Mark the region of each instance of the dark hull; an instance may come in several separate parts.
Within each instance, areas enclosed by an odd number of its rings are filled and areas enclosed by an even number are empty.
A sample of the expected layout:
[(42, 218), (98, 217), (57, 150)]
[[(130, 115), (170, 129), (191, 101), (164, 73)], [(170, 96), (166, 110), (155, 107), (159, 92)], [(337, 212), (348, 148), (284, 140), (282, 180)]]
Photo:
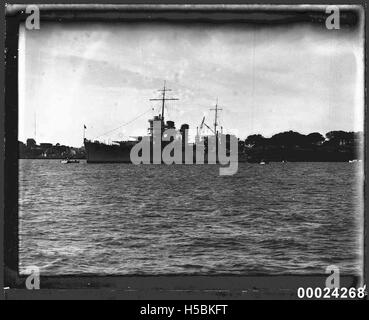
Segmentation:
[[(119, 145), (109, 145), (101, 143), (85, 140), (86, 158), (88, 163), (132, 163), (130, 157), (130, 153), (132, 148), (135, 144), (135, 142), (129, 142)], [(247, 162), (246, 155), (239, 155), (238, 160), (240, 162)], [(204, 163), (207, 164), (207, 154), (205, 151), (205, 156)], [(194, 153), (193, 163), (196, 163), (195, 151)], [(184, 157), (182, 163), (185, 164), (185, 160)]]
[[(87, 141), (86, 139), (85, 143), (86, 155), (87, 163), (132, 163), (130, 158), (130, 154), (131, 150), (135, 143), (130, 143), (119, 145), (107, 145), (102, 143)], [(194, 156), (193, 160), (194, 164), (196, 160)], [(152, 162), (152, 153), (151, 158), (150, 162)], [(185, 161), (183, 158), (183, 164)]]
[(124, 146), (118, 145), (107, 145), (102, 143), (98, 143), (87, 141), (85, 141), (86, 157), (88, 163), (131, 163), (130, 156), (130, 152), (133, 145), (128, 145)]

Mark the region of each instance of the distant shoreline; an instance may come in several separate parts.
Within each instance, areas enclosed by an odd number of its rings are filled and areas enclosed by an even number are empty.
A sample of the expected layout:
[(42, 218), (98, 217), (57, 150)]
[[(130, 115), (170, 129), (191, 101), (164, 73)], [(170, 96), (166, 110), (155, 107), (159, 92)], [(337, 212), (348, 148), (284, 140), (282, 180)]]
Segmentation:
[[(25, 160), (64, 160), (68, 159), (64, 157), (51, 158), (53, 157), (46, 158), (48, 157), (18, 157), (18, 159)], [(74, 157), (72, 158), (67, 158), (71, 160), (73, 159), (78, 160), (86, 160), (86, 158), (84, 157)]]
[[(359, 162), (363, 160), (359, 158), (352, 158), (354, 159), (346, 160), (341, 159), (331, 160), (324, 160), (320, 159), (316, 160), (288, 160), (290, 161), (285, 160), (281, 161), (275, 160), (268, 160), (265, 162), (270, 163), (345, 163), (353, 160)], [(18, 158), (18, 160), (66, 160), (66, 158)], [(262, 161), (249, 161), (242, 159), (237, 162), (242, 163), (258, 164)], [(86, 158), (68, 158), (71, 160), (86, 160), (87, 162)], [(97, 162), (100, 163), (124, 163), (122, 162)], [(207, 164), (209, 163), (205, 163), (203, 164)]]
[[(277, 162), (347, 162), (355, 160), (362, 160), (363, 154), (359, 151), (363, 150), (364, 145), (363, 132), (347, 132), (341, 131), (330, 131), (324, 136), (318, 132), (314, 132), (306, 135), (293, 131), (287, 131), (276, 134), (269, 138), (266, 138), (259, 134), (254, 134), (249, 136), (244, 140), (238, 139), (238, 162), (258, 163)], [(82, 160), (87, 158), (85, 147), (77, 148), (58, 144), (44, 143), (37, 145), (34, 139), (28, 138), (26, 144), (18, 140), (19, 150), (18, 159), (32, 159), (47, 160), (54, 159), (58, 160), (69, 159), (77, 159)], [(206, 151), (208, 141), (205, 136), (204, 141)]]

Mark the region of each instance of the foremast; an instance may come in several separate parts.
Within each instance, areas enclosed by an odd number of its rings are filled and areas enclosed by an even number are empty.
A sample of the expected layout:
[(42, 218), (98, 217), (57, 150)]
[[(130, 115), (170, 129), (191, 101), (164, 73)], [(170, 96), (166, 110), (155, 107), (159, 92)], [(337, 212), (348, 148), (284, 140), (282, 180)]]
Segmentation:
[(160, 101), (162, 102), (161, 107), (161, 115), (159, 115), (161, 120), (164, 126), (165, 120), (164, 116), (165, 110), (165, 102), (167, 101), (180, 100), (177, 98), (167, 98), (166, 95), (167, 92), (172, 90), (167, 88), (166, 85), (166, 81), (164, 81), (164, 84), (163, 89), (158, 90), (160, 93), (161, 91), (162, 97), (160, 98), (154, 98), (149, 100), (152, 101)]

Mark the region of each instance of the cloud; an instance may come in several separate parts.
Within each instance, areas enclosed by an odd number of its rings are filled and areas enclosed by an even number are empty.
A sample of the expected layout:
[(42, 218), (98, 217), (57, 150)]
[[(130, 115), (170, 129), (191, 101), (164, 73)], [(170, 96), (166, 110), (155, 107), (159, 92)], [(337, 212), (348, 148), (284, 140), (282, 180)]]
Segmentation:
[[(33, 134), (33, 114), (37, 112), (39, 130), (47, 141), (76, 145), (81, 143), (80, 125), (87, 124), (91, 136), (114, 128), (150, 108), (159, 106), (148, 100), (161, 94), (157, 91), (166, 79), (174, 97), (178, 97), (180, 101), (168, 103), (168, 116), (178, 124), (187, 123), (194, 129), (199, 123), (205, 113), (210, 123), (213, 116), (209, 111), (218, 97), (223, 109), (220, 116), (224, 126), (240, 132), (241, 138), (255, 132), (267, 135), (284, 130), (298, 130), (302, 132), (319, 131), (323, 133), (333, 129), (355, 130), (361, 127), (363, 120), (360, 115), (363, 108), (362, 71), (363, 43), (360, 34), (344, 30), (331, 32), (306, 25), (297, 27), (283, 28), (222, 25), (207, 25), (127, 24), (45, 24), (40, 32), (26, 32), (25, 46), (19, 49), (25, 60), (24, 89), (20, 114), (20, 139), (24, 140)], [(146, 134), (148, 115), (124, 129), (126, 135)], [(122, 136), (122, 131), (111, 135), (112, 140)]]

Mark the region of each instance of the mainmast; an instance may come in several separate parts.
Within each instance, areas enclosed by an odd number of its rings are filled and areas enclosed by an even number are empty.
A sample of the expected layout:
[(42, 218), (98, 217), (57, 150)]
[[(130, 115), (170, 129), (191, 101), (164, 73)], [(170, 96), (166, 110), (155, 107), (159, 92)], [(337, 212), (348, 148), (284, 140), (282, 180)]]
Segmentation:
[(164, 124), (165, 101), (176, 100), (180, 100), (177, 98), (166, 98), (166, 92), (171, 91), (173, 90), (166, 88), (166, 81), (164, 81), (164, 84), (163, 89), (159, 90), (162, 94), (162, 97), (160, 98), (155, 99), (150, 99), (150, 101), (162, 101), (162, 106), (161, 119)]
[(218, 108), (218, 99), (217, 97), (217, 101), (214, 109), (210, 109), (211, 111), (215, 111), (214, 126), (214, 134), (217, 135), (218, 118), (218, 111), (224, 110), (220, 108)]

